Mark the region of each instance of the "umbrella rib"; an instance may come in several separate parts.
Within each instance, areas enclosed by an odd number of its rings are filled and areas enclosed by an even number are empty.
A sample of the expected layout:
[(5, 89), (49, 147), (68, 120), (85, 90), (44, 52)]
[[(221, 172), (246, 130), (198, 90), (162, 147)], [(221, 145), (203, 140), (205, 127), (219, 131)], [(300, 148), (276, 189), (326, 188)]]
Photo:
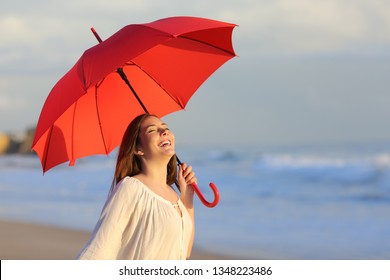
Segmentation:
[(220, 47), (214, 45), (203, 41), (188, 37), (182, 35), (178, 36), (178, 37), (189, 40), (203, 44), (211, 47), (222, 51), (228, 53), (230, 55), (236, 56), (237, 55), (233, 52), (235, 51), (231, 52), (229, 51)]
[(50, 130), (48, 140), (45, 146), (44, 156), (43, 171), (44, 173), (46, 169), (48, 155), (48, 151), (50, 144), (52, 136), (53, 126), (53, 124), (50, 128)]
[(72, 122), (71, 139), (71, 155), (70, 164), (73, 165), (75, 160), (74, 157), (74, 138), (75, 122), (75, 118), (77, 106), (77, 100), (74, 104), (73, 115)]
[(133, 63), (131, 64), (126, 64), (129, 65), (133, 65), (137, 67), (145, 74), (157, 84), (171, 99), (183, 109), (184, 109), (184, 107), (180, 100), (179, 101), (172, 96), (163, 86), (163, 85), (158, 82), (157, 80), (141, 67), (136, 63), (134, 61), (130, 61)]
[(106, 154), (108, 154), (108, 152), (104, 136), (102, 126), (99, 112), (98, 101), (98, 85), (96, 85), (95, 88), (95, 100), (97, 116), (99, 125), (99, 129), (101, 134), (101, 136), (103, 143)]

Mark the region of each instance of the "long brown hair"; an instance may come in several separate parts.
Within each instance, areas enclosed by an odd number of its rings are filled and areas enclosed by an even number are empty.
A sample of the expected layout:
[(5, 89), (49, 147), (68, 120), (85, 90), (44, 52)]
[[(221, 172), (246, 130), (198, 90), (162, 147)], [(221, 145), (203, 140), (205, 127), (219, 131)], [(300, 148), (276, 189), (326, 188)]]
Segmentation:
[[(142, 172), (141, 159), (135, 154), (137, 148), (140, 144), (140, 136), (139, 138), (141, 124), (147, 117), (151, 116), (158, 117), (155, 115), (146, 113), (139, 116), (134, 119), (128, 126), (124, 134), (118, 153), (114, 178), (111, 188), (110, 193), (117, 183), (127, 176), (134, 176)], [(167, 166), (167, 184), (171, 186), (172, 184), (176, 183), (177, 171), (176, 164), (177, 166), (176, 156), (172, 156)]]

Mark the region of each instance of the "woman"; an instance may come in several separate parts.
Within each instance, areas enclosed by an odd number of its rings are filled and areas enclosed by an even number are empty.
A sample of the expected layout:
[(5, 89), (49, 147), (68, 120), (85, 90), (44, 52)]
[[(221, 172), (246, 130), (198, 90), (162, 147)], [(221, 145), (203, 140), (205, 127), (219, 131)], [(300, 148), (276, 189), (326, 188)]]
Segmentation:
[[(174, 136), (166, 124), (154, 115), (145, 114), (139, 116), (130, 123), (123, 137), (118, 154), (114, 180), (107, 200), (104, 206), (99, 219), (89, 241), (79, 255), (78, 259), (187, 259), (190, 255), (194, 238), (194, 214), (193, 203), (194, 191), (189, 185), (197, 180), (191, 166), (183, 164), (176, 170), (175, 141)], [(171, 186), (176, 183), (180, 191), (180, 198)]]

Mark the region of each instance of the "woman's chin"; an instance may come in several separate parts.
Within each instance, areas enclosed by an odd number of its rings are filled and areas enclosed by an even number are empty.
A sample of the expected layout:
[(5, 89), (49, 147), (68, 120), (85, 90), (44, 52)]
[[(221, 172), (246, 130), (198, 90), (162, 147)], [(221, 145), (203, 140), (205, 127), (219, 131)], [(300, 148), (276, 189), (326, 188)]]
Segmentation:
[(168, 156), (171, 157), (175, 155), (176, 154), (174, 148), (167, 148), (162, 151), (163, 154)]

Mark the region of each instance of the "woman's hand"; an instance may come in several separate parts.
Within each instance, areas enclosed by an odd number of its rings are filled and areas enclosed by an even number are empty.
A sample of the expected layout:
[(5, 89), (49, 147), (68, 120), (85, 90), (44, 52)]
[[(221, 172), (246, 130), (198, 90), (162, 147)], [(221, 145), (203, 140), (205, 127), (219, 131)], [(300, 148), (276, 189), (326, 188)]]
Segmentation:
[(194, 190), (191, 186), (192, 183), (197, 182), (197, 180), (191, 166), (189, 164), (187, 167), (186, 163), (182, 163), (179, 167), (178, 176), (178, 182), (180, 189), (181, 193), (180, 198), (185, 206), (187, 207), (185, 208), (193, 208), (193, 204)]

